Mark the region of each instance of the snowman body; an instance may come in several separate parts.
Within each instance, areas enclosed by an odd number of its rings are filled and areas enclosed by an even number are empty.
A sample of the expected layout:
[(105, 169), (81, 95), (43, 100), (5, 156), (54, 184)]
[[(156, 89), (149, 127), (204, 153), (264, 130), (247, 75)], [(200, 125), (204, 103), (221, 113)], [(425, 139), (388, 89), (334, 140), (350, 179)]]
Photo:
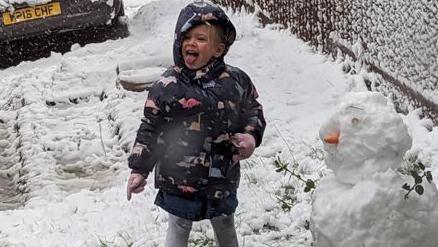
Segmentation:
[(334, 173), (321, 179), (313, 195), (311, 228), (316, 246), (324, 247), (438, 247), (438, 194), (435, 184), (423, 183), (425, 190), (423, 196), (411, 193), (408, 199), (403, 198), (406, 193), (401, 186), (408, 181), (396, 170), (401, 167), (404, 153), (411, 147), (412, 141), (407, 129), (401, 118), (393, 109), (384, 96), (379, 93), (362, 92), (348, 94), (330, 119), (321, 127), (320, 134), (321, 138), (331, 133), (338, 133), (339, 142), (333, 144), (325, 143), (323, 148), (327, 151), (326, 164)]

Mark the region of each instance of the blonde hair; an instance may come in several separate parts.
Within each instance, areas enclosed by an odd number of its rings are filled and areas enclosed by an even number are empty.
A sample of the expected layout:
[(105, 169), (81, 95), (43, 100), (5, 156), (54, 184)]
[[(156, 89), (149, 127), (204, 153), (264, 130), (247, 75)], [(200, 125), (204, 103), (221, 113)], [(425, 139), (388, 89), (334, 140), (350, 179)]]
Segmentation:
[(220, 25), (216, 24), (213, 24), (207, 21), (203, 22), (209, 27), (209, 36), (214, 38), (216, 42), (225, 44), (226, 42), (225, 32), (224, 28)]

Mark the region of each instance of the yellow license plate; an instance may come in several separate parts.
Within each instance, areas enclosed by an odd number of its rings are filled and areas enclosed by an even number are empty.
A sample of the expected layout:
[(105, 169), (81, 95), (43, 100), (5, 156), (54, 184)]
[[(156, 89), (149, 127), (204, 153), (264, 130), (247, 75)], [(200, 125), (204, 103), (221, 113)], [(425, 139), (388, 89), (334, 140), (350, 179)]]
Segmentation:
[(52, 3), (23, 8), (21, 9), (17, 9), (12, 13), (8, 12), (4, 12), (2, 18), (3, 16), (3, 21), (4, 25), (9, 25), (13, 24), (32, 20), (37, 19), (44, 18), (61, 14), (61, 8), (59, 2), (54, 2)]

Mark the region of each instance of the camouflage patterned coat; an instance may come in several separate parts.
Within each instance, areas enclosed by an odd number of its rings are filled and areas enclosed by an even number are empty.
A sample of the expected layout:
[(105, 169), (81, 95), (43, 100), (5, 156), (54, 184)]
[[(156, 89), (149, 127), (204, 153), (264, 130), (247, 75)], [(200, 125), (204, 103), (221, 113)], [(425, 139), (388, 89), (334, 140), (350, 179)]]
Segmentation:
[(242, 70), (225, 64), (222, 57), (213, 61), (207, 66), (197, 71), (193, 71), (185, 68), (181, 56), (181, 39), (185, 31), (205, 20), (205, 15), (213, 16), (215, 21), (224, 27), (227, 38), (227, 49), (233, 43), (235, 36), (235, 31), (234, 27), (222, 11), (213, 5), (201, 6), (192, 4), (182, 10), (177, 23), (174, 50), (175, 66), (167, 70), (149, 91), (144, 110), (144, 114), (132, 152), (129, 158), (129, 167), (135, 172), (148, 175), (155, 166), (155, 186), (163, 191), (175, 194), (187, 195), (183, 188), (189, 186), (197, 190), (196, 194), (216, 199), (224, 198), (238, 187), (240, 176), (240, 168), (239, 163), (232, 163), (232, 155), (236, 153), (230, 139), (234, 133), (248, 133), (254, 136), (257, 147), (261, 143), (265, 125), (262, 107), (256, 99), (258, 95), (255, 88), (250, 79)]

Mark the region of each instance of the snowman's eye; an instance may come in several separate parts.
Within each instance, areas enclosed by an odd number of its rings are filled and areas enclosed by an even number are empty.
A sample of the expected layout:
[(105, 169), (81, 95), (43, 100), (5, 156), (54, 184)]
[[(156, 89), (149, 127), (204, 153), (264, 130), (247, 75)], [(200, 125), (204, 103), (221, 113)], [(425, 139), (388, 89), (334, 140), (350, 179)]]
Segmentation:
[(360, 120), (357, 118), (355, 117), (351, 119), (351, 123), (354, 125), (357, 125), (358, 124)]

